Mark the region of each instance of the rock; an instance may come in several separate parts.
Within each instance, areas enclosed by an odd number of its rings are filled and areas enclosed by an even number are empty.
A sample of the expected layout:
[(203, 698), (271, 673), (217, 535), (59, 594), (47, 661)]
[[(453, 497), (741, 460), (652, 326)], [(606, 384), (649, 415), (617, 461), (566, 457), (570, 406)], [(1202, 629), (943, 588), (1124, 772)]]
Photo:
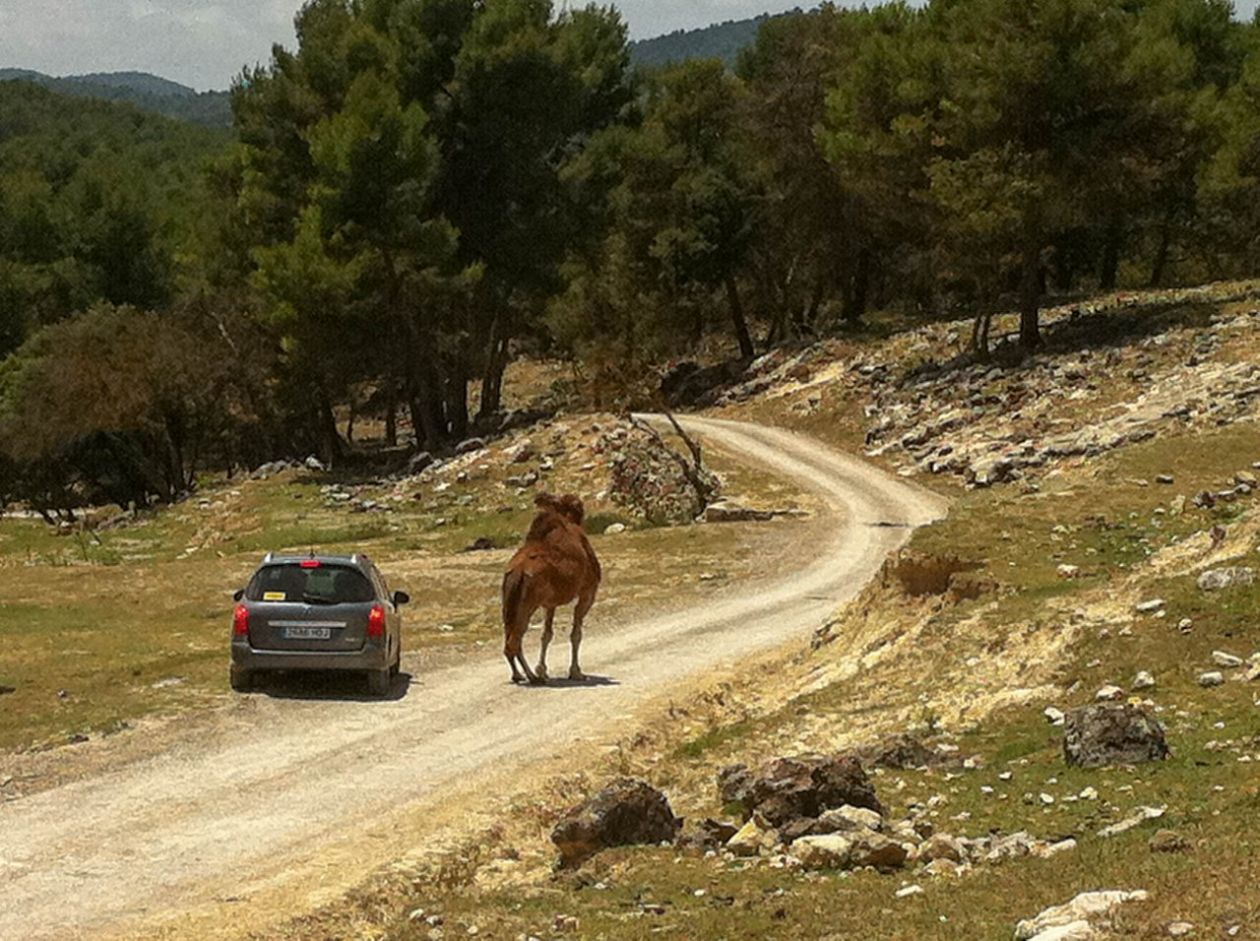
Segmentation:
[(684, 835), (683, 842), (688, 845), (704, 849), (718, 848), (727, 845), (734, 836), (739, 832), (740, 828), (731, 824), (711, 819), (705, 819)]
[(819, 816), (814, 826), (814, 832), (827, 834), (838, 833), (848, 833), (866, 830), (878, 832), (882, 828), (883, 820), (881, 815), (871, 810), (846, 805), (840, 808), (828, 810)]
[(1255, 571), (1248, 567), (1231, 567), (1206, 571), (1200, 575), (1197, 581), (1198, 588), (1203, 591), (1218, 591), (1240, 586), (1249, 586), (1255, 583)]
[(1066, 716), (1064, 734), (1064, 754), (1068, 765), (1092, 768), (1120, 764), (1133, 764), (1167, 759), (1169, 752), (1163, 727), (1149, 712), (1139, 706), (1109, 703), (1085, 706), (1073, 710)]
[(1030, 834), (1024, 831), (1018, 831), (1012, 834), (992, 838), (987, 844), (988, 848), (984, 855), (986, 861), (995, 863), (1028, 856), (1037, 842)]
[(1211, 657), (1214, 664), (1223, 668), (1241, 668), (1246, 666), (1246, 661), (1242, 658), (1227, 652), (1217, 650), (1212, 653)]
[(1175, 483), (1175, 477), (1170, 474), (1160, 474), (1155, 478), (1157, 483), (1163, 485), (1171, 485)]
[(1054, 725), (1062, 725), (1066, 718), (1066, 714), (1060, 709), (1051, 706), (1042, 711), (1047, 721)]
[(756, 820), (750, 820), (726, 842), (726, 848), (738, 856), (755, 856), (764, 850), (768, 851), (773, 849), (777, 843), (777, 835), (773, 831), (762, 828)]
[(1136, 691), (1147, 690), (1156, 687), (1156, 682), (1153, 676), (1150, 672), (1144, 670), (1138, 672), (1135, 676), (1131, 684), (1132, 689)]
[(1136, 811), (1128, 817), (1116, 823), (1103, 828), (1097, 832), (1099, 837), (1107, 838), (1124, 833), (1150, 820), (1161, 818), (1166, 811), (1166, 807), (1150, 807), (1144, 806), (1136, 809)]
[(415, 454), (410, 457), (407, 464), (407, 472), (412, 475), (417, 475), (435, 464), (435, 459), (431, 453), (426, 451), (422, 451)]
[(1031, 941), (1094, 941), (1102, 936), (1087, 921), (1079, 920), (1067, 924), (1048, 928), (1031, 937)]
[(571, 809), (553, 830), (551, 838), (560, 851), (562, 866), (577, 865), (608, 847), (674, 842), (683, 823), (675, 817), (664, 794), (642, 780), (623, 778), (614, 782), (587, 801)]
[(923, 868), (923, 872), (933, 877), (958, 877), (964, 870), (964, 864), (958, 864), (946, 859), (938, 859), (929, 863)]
[(1166, 607), (1166, 602), (1162, 599), (1153, 599), (1138, 603), (1134, 607), (1135, 613), (1144, 614), (1148, 614), (1158, 612)]
[(604, 533), (605, 536), (614, 536), (622, 534), (627, 531), (626, 525), (622, 523), (614, 523), (605, 528)]
[(1070, 564), (1060, 564), (1057, 569), (1057, 573), (1060, 578), (1067, 580), (1072, 580), (1078, 578), (1081, 570), (1078, 566)]
[(879, 833), (866, 831), (854, 834), (849, 863), (856, 868), (869, 866), (885, 872), (903, 868), (910, 854), (905, 846)]
[(967, 858), (966, 848), (958, 839), (947, 834), (939, 833), (934, 835), (922, 844), (919, 849), (918, 858), (921, 862), (931, 863), (940, 860), (945, 860), (958, 864), (965, 862)]
[(315, 472), (322, 472), (326, 470), (326, 465), (314, 456), (308, 456), (304, 462), (304, 467), (308, 470)]
[(494, 541), (491, 537), (479, 537), (463, 550), (467, 553), (492, 551), (497, 548)]
[(925, 890), (920, 886), (915, 884), (901, 888), (894, 893), (896, 898), (901, 899), (925, 894)]
[(1124, 698), (1125, 692), (1122, 688), (1114, 685), (1108, 685), (1099, 689), (1094, 696), (1096, 700), (1102, 702), (1113, 702)]
[(1121, 906), (1130, 903), (1146, 901), (1149, 897), (1145, 891), (1133, 891), (1112, 890), (1082, 893), (1067, 903), (1044, 910), (1034, 918), (1022, 921), (1017, 924), (1014, 935), (1015, 941), (1041, 941), (1045, 938), (1052, 937), (1061, 939), (1082, 937), (1089, 938), (1093, 934), (1069, 934), (1049, 935), (1043, 934), (1051, 929), (1061, 929), (1082, 925), (1091, 929), (1098, 925), (1107, 923)]
[(1152, 836), (1148, 844), (1150, 851), (1164, 853), (1176, 853), (1186, 851), (1191, 847), (1188, 840), (1178, 832), (1167, 829), (1161, 829)]
[(16, 692), (16, 687), (4, 685), (0, 685), (0, 695), (7, 695)]
[(853, 752), (866, 767), (878, 767), (902, 770), (909, 770), (932, 766), (939, 763), (940, 756), (913, 736), (903, 733), (898, 733), (871, 745), (864, 746)]
[(1048, 859), (1065, 852), (1074, 851), (1078, 845), (1075, 839), (1069, 838), (1051, 843), (1040, 843), (1033, 846), (1031, 853), (1035, 858)]
[(1189, 936), (1194, 932), (1195, 927), (1192, 923), (1181, 921), (1169, 923), (1166, 929), (1168, 936), (1177, 938)]
[(1205, 688), (1217, 687), (1223, 685), (1225, 681), (1223, 674), (1218, 671), (1212, 671), (1200, 674), (1197, 680), (1199, 686)]
[(704, 509), (703, 519), (705, 523), (713, 524), (724, 523), (762, 522), (773, 520), (775, 516), (774, 512), (757, 510), (737, 504), (725, 502), (719, 502), (710, 505)]
[(487, 444), (484, 438), (474, 437), (463, 441), (458, 444), (455, 449), (455, 453), (461, 456), (485, 449)]
[(859, 761), (850, 755), (774, 759), (752, 774), (741, 766), (725, 769), (719, 777), (719, 788), (725, 801), (736, 801), (742, 805), (747, 819), (757, 812), (771, 827), (778, 828), (802, 819), (814, 820), (827, 810), (847, 806), (867, 808), (881, 814), (883, 810), (871, 782)]
[(791, 844), (791, 852), (807, 869), (842, 869), (848, 864), (854, 841), (846, 837), (834, 834), (806, 836), (798, 839)]

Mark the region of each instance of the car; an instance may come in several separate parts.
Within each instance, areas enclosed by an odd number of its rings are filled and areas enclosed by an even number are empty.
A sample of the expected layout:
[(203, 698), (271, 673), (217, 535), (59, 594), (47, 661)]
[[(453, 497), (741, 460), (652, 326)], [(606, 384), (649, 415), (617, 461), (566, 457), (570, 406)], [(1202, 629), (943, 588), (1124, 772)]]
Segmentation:
[(378, 567), (365, 555), (338, 556), (332, 555), (284, 556), (268, 554), (244, 588), (236, 593), (231, 637), (230, 686), (237, 692), (250, 691), (260, 675), (274, 671), (357, 672), (365, 675), (370, 694), (386, 696), (401, 665), (402, 621), (400, 609), (411, 600), (405, 592), (390, 592)]

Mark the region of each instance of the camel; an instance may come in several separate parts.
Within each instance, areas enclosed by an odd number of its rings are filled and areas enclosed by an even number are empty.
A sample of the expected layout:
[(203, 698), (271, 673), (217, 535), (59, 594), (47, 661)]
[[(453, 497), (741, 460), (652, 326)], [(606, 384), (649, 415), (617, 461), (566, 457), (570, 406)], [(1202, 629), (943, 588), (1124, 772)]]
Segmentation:
[[(602, 577), (601, 566), (583, 528), (586, 508), (578, 497), (541, 494), (534, 501), (539, 510), (522, 547), (510, 562), (504, 579), (502, 592), (505, 645), (504, 653), (512, 670), (512, 682), (542, 685), (548, 681), (547, 652), (554, 635), (553, 627), (556, 609), (576, 602), (571, 639), (570, 680), (585, 680), (579, 664), (579, 653), (585, 617), (593, 605)], [(534, 614), (540, 607), (546, 611), (540, 659), (536, 670), (530, 670), (523, 653), (523, 640)]]

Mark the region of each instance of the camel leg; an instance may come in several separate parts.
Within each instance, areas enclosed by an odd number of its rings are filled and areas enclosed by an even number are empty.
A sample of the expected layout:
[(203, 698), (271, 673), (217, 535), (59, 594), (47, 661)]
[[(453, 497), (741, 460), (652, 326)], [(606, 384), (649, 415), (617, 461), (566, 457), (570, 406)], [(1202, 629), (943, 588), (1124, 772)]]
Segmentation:
[(517, 622), (512, 624), (506, 633), (504, 654), (512, 670), (512, 683), (520, 683), (526, 680), (531, 683), (537, 683), (538, 679), (528, 665), (523, 654), (523, 641), (533, 615), (533, 610), (526, 612), (522, 611)]
[(583, 634), (583, 626), (585, 618), (594, 603), (594, 594), (580, 598), (575, 610), (574, 621), (571, 637), (571, 651), (572, 657), (569, 678), (575, 681), (582, 681), (586, 679), (580, 667), (579, 660), (579, 652)]
[(544, 682), (548, 681), (549, 675), (547, 665), (547, 654), (549, 646), (554, 636), (554, 630), (555, 608), (546, 609), (544, 628), (541, 639), (541, 646), (540, 659), (536, 671), (537, 676)]

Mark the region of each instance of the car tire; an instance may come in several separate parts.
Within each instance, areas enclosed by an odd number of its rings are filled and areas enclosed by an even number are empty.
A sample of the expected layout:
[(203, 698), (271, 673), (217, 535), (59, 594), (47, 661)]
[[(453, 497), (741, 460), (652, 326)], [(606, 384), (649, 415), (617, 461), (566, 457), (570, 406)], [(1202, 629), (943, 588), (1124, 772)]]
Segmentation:
[(253, 673), (234, 665), (230, 667), (229, 681), (231, 689), (236, 692), (241, 693), (252, 691), (254, 685)]
[(393, 663), (390, 669), (391, 677), (397, 677), (401, 671), (401, 658), (402, 654), (401, 649), (401, 642), (400, 644)]
[(374, 670), (367, 673), (367, 685), (369, 693), (374, 696), (381, 697), (385, 696), (389, 693), (392, 686), (393, 674), (391, 667), (380, 670)]

